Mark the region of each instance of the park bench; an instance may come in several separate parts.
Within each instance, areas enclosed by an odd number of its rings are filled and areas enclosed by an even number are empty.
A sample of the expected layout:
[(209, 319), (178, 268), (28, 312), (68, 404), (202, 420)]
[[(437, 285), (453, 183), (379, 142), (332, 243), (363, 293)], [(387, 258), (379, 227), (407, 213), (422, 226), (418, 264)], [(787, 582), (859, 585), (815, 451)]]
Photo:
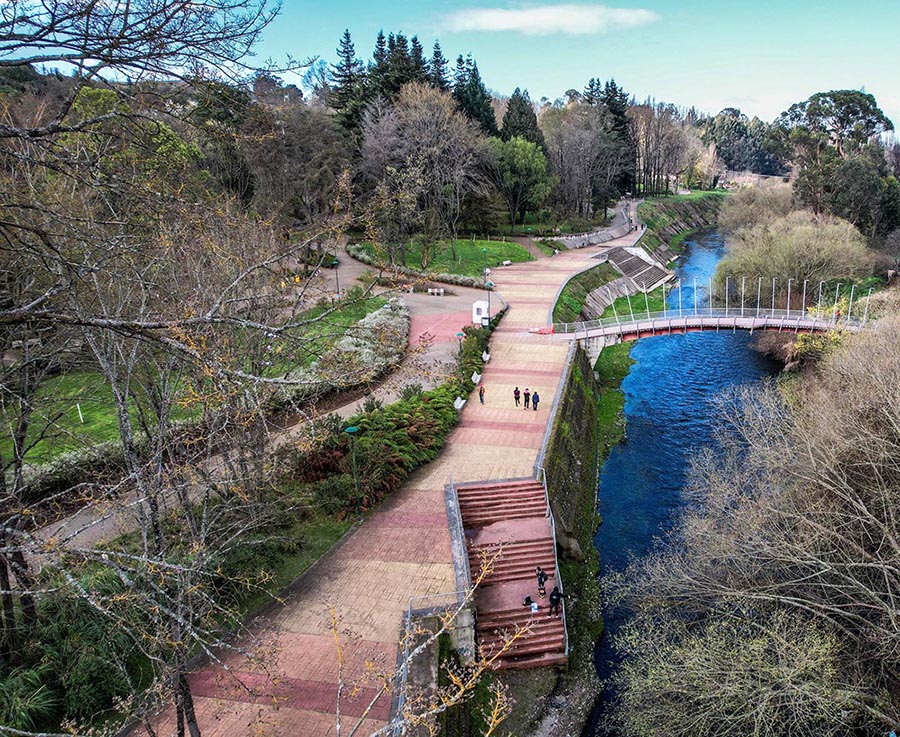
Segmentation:
[(444, 296), (444, 292), (445, 292), (444, 288), (428, 288), (428, 294), (434, 296)]

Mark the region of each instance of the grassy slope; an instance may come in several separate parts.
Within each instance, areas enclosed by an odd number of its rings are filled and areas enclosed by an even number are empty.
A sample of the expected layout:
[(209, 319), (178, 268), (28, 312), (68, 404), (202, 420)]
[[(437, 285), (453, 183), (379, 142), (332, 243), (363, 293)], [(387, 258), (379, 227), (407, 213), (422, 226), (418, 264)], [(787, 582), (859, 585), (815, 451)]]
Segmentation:
[(553, 317), (554, 322), (574, 322), (578, 320), (587, 295), (591, 291), (617, 278), (619, 274), (610, 264), (604, 263), (585, 271), (571, 279), (563, 289), (554, 308)]
[(599, 409), (599, 430), (601, 445), (599, 450), (601, 459), (605, 458), (611, 448), (624, 437), (624, 395), (620, 385), (634, 362), (630, 355), (631, 343), (622, 343), (603, 349), (595, 366), (595, 370), (599, 377), (600, 390)]
[[(433, 252), (426, 270), (436, 273), (442, 273), (476, 277), (481, 276), (486, 265), (492, 268), (507, 260), (514, 262), (522, 262), (534, 260), (531, 254), (523, 247), (517, 243), (491, 240), (458, 240), (456, 244), (456, 259), (452, 259), (449, 244), (443, 244)], [(406, 250), (406, 267), (416, 270), (422, 270), (422, 258), (421, 251), (417, 244), (413, 244)], [(374, 248), (370, 242), (360, 244), (367, 253), (375, 255)]]

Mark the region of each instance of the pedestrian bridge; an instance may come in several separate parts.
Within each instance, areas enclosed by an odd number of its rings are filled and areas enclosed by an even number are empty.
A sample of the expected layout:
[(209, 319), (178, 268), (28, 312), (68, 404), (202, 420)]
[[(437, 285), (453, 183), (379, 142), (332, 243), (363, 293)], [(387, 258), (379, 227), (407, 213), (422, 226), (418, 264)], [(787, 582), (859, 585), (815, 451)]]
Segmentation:
[(865, 327), (867, 315), (862, 318), (800, 310), (772, 310), (760, 311), (736, 308), (706, 308), (694, 310), (668, 310), (664, 312), (648, 312), (640, 316), (624, 316), (569, 323), (556, 323), (539, 332), (549, 332), (562, 339), (575, 340), (602, 338), (610, 342), (629, 341), (647, 337), (705, 331), (744, 330), (752, 332), (756, 330), (801, 333), (822, 333), (836, 330), (855, 332)]

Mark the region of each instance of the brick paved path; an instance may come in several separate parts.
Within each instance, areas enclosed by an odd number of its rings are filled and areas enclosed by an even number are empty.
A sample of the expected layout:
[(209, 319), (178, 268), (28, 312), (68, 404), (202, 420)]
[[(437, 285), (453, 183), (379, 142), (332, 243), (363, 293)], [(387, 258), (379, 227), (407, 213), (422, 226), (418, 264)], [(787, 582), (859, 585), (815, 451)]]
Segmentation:
[[(374, 683), (365, 681), (366, 661), (390, 667), (395, 663), (402, 618), (410, 597), (453, 591), (456, 585), (442, 488), (451, 476), (457, 482), (531, 476), (568, 350), (568, 343), (528, 332), (530, 328), (545, 326), (557, 291), (570, 275), (598, 263), (589, 257), (606, 248), (631, 243), (631, 237), (600, 247), (564, 252), (555, 257), (496, 269), (491, 277), (512, 307), (491, 340), (491, 360), (484, 369), (485, 405), (473, 395), (439, 457), (411, 477), (401, 490), (297, 581), (286, 603), (256, 625), (263, 648), (261, 662), (235, 656), (226, 662), (239, 681), (209, 666), (192, 677), (198, 720), (204, 737), (235, 737), (241, 735), (268, 735), (282, 737), (316, 737), (336, 734), (337, 655), (329, 625), (329, 606), (336, 610), (342, 629), (353, 633), (353, 647), (345, 665), (348, 678), (362, 678), (359, 693), (343, 702), (344, 735), (373, 694)], [(537, 412), (514, 407), (512, 393), (515, 386), (539, 391), (542, 400)], [(359, 734), (367, 735), (385, 723), (389, 715), (389, 696), (379, 701)], [(160, 734), (173, 733), (171, 713), (163, 715)]]

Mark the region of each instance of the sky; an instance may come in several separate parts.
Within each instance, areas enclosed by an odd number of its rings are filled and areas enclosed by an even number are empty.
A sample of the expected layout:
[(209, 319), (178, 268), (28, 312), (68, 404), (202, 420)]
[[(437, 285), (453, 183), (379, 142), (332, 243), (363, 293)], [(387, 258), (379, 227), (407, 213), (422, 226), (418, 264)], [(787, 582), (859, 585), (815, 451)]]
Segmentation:
[(822, 90), (863, 88), (874, 95), (885, 113), (900, 127), (900, 0), (613, 0), (609, 3), (499, 0), (329, 0), (325, 2), (282, 0), (282, 13), (265, 32), (257, 55), (279, 61), (289, 54), (296, 58), (318, 57), (333, 63), (337, 43), (345, 28), (350, 30), (359, 57), (370, 58), (378, 29), (417, 35), (428, 52), (437, 37), (451, 63), (458, 53), (473, 53), (487, 86), (500, 95), (509, 95), (517, 86), (528, 89), (533, 100), (556, 99), (572, 88), (582, 90), (590, 77), (613, 78), (637, 99), (653, 98), (713, 114), (726, 107), (736, 107), (770, 121), (791, 104)]

